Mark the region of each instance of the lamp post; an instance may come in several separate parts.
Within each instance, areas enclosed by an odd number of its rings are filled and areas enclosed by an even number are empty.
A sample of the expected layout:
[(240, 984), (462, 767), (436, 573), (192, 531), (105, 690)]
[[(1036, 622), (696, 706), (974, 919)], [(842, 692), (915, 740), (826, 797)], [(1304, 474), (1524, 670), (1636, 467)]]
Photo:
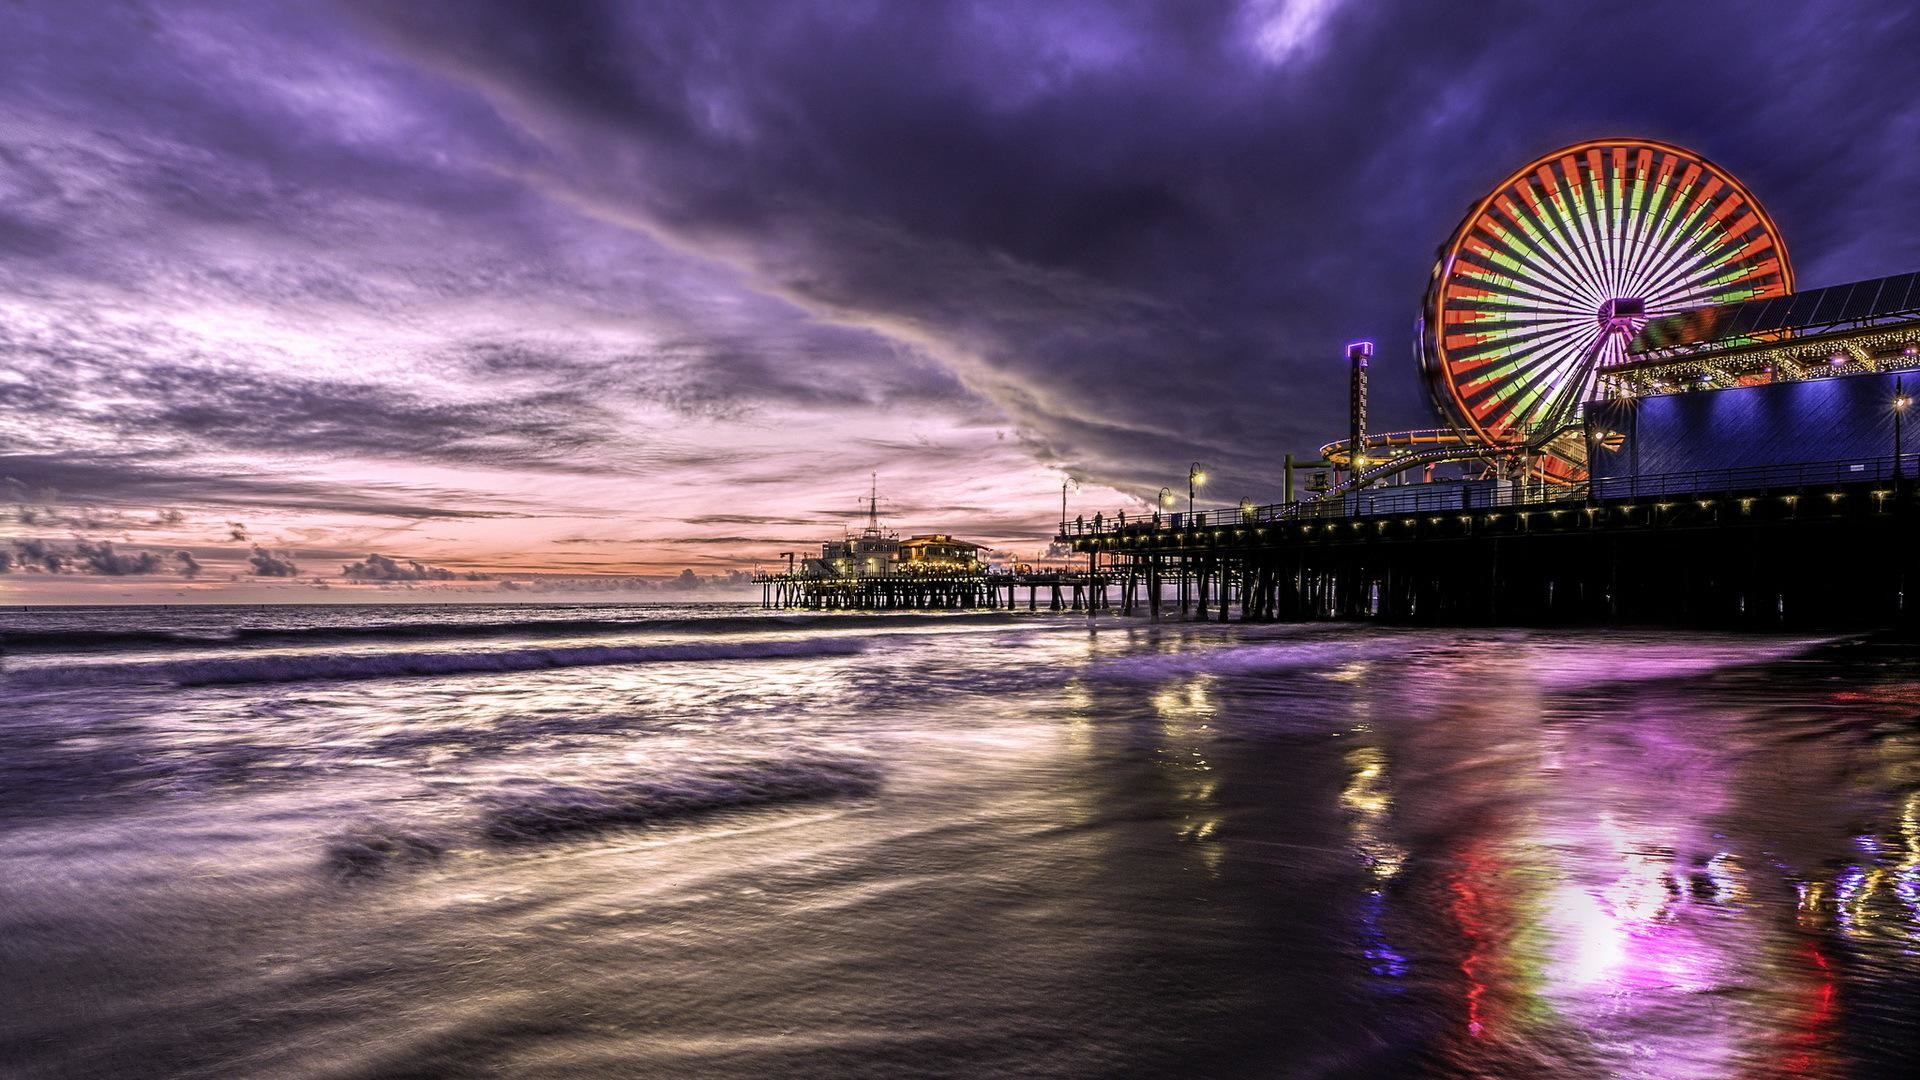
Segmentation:
[(1188, 476), (1189, 488), (1189, 521), (1191, 521), (1194, 511), (1197, 486), (1204, 485), (1206, 478), (1199, 462), (1191, 462)]
[(1070, 476), (1065, 476), (1061, 485), (1062, 497), (1061, 527), (1060, 531), (1063, 536), (1066, 532), (1067, 516), (1067, 499), (1069, 490), (1079, 488), (1078, 481)]
[(1171, 507), (1176, 504), (1176, 497), (1169, 487), (1163, 486), (1158, 493), (1158, 501), (1162, 511), (1170, 511)]
[(1903, 433), (1903, 416), (1913, 400), (1904, 393), (1904, 378), (1896, 378), (1895, 396), (1893, 400), (1894, 440), (1894, 486), (1896, 497), (1904, 474), (1902, 437)]

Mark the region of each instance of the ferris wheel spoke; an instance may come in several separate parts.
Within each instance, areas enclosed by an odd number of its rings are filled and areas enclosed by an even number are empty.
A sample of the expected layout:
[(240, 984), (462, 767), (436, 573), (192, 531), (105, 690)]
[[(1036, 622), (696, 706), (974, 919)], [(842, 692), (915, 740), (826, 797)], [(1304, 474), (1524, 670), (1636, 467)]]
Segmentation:
[(1598, 333), (1597, 327), (1589, 327), (1561, 336), (1552, 341), (1539, 343), (1532, 351), (1534, 358), (1527, 366), (1535, 373), (1517, 388), (1524, 393), (1536, 386), (1558, 385), (1576, 373), (1579, 366), (1584, 363)]
[(1704, 282), (1725, 274), (1738, 272), (1740, 261), (1736, 252), (1743, 252), (1743, 248), (1730, 243), (1730, 238), (1723, 233), (1703, 237), (1686, 252), (1689, 258), (1678, 262), (1666, 278), (1653, 283), (1653, 288), (1668, 295), (1685, 294), (1690, 295)]
[(1575, 333), (1595, 325), (1592, 319), (1561, 317), (1553, 319), (1541, 319), (1527, 325), (1503, 324), (1491, 324), (1487, 325), (1488, 339), (1481, 347), (1463, 351), (1458, 358), (1463, 361), (1472, 361), (1507, 350), (1531, 345), (1539, 341), (1567, 333)]
[(1570, 194), (1559, 178), (1562, 174), (1544, 166), (1532, 176), (1541, 181), (1545, 190), (1539, 202), (1544, 214), (1551, 220), (1550, 231), (1573, 269), (1573, 276), (1587, 293), (1597, 295), (1601, 288), (1599, 281), (1602, 275), (1599, 265), (1593, 261), (1589, 247), (1570, 204)]
[[(1620, 269), (1620, 281), (1626, 282), (1627, 296), (1638, 296), (1638, 285), (1642, 279), (1642, 270), (1655, 252), (1657, 238), (1667, 223), (1668, 197), (1672, 188), (1645, 174), (1638, 181), (1634, 205), (1634, 232), (1630, 238), (1626, 260)], [(1655, 169), (1651, 154), (1646, 154), (1645, 170)], [(1664, 155), (1660, 165), (1668, 162)]]
[[(1528, 231), (1539, 239), (1544, 259), (1544, 268), (1550, 268), (1568, 292), (1578, 294), (1590, 293), (1590, 288), (1586, 286), (1587, 275), (1578, 264), (1578, 260), (1560, 228), (1541, 218), (1529, 218)], [(1522, 179), (1517, 186), (1529, 204), (1539, 211), (1539, 202), (1533, 195), (1530, 181)], [(1515, 212), (1525, 214), (1509, 198), (1508, 205)]]
[[(1673, 197), (1674, 208), (1665, 228), (1658, 236), (1652, 251), (1653, 259), (1645, 274), (1645, 289), (1652, 289), (1662, 277), (1670, 271), (1675, 261), (1685, 259), (1687, 251), (1701, 238), (1703, 221), (1711, 205), (1698, 197), (1698, 184), (1689, 188), (1676, 190)], [(1698, 176), (1697, 170), (1690, 168), (1685, 176)]]
[(1613, 291), (1612, 269), (1608, 262), (1606, 234), (1608, 224), (1600, 178), (1592, 175), (1590, 154), (1590, 172), (1585, 179), (1572, 175), (1568, 176), (1569, 190), (1580, 210), (1576, 220), (1589, 248), (1596, 271), (1595, 282), (1605, 294)]
[(1519, 396), (1517, 407), (1522, 409), (1538, 394), (1530, 392), (1537, 386), (1558, 381), (1570, 365), (1578, 363), (1581, 355), (1589, 349), (1598, 328), (1578, 328), (1515, 350), (1501, 372), (1511, 377), (1498, 384), (1486, 379), (1480, 397), (1503, 401)]
[(1712, 231), (1705, 231), (1676, 242), (1672, 249), (1649, 277), (1644, 287), (1649, 294), (1669, 294), (1684, 290), (1684, 283), (1705, 275), (1711, 275), (1719, 265), (1727, 261), (1727, 249), (1723, 237)]
[(1648, 264), (1657, 259), (1669, 244), (1680, 213), (1680, 194), (1673, 182), (1672, 174), (1677, 163), (1671, 155), (1662, 154), (1658, 166), (1659, 175), (1654, 178), (1637, 237), (1638, 246), (1624, 272), (1628, 287), (1636, 295), (1642, 285)]
[(1574, 284), (1544, 270), (1537, 252), (1516, 244), (1511, 246), (1505, 262), (1501, 262), (1501, 269), (1516, 282), (1523, 282), (1534, 295), (1542, 299), (1557, 298), (1560, 303), (1576, 309), (1583, 306), (1583, 301)]
[(1468, 269), (1463, 273), (1481, 280), (1483, 289), (1494, 294), (1514, 297), (1536, 305), (1564, 306), (1569, 310), (1585, 310), (1583, 298), (1559, 292), (1531, 278), (1519, 276), (1505, 269), (1485, 267), (1475, 264), (1468, 264)]
[(1605, 292), (1605, 270), (1595, 258), (1593, 241), (1589, 231), (1582, 223), (1583, 209), (1575, 210), (1579, 205), (1578, 192), (1570, 188), (1554, 194), (1552, 205), (1562, 216), (1563, 235), (1567, 237), (1583, 270), (1583, 280), (1596, 296)]

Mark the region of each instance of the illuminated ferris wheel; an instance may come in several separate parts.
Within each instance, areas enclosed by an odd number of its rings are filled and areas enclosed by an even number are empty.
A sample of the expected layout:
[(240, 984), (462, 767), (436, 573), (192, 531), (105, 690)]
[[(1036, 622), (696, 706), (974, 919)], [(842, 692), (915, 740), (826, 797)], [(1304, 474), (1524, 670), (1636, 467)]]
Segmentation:
[(1774, 223), (1747, 189), (1719, 167), (1686, 149), (1646, 139), (1582, 142), (1543, 156), (1513, 173), (1473, 208), (1440, 252), (1423, 307), (1420, 354), (1436, 401), (1465, 437), (1492, 448), (1528, 448), (1542, 454), (1536, 467), (1558, 477), (1576, 476), (1585, 462), (1581, 440), (1567, 434), (1594, 388), (1597, 369), (1624, 359), (1627, 343), (1645, 320), (1671, 311), (1788, 293), (1793, 285), (1787, 251)]

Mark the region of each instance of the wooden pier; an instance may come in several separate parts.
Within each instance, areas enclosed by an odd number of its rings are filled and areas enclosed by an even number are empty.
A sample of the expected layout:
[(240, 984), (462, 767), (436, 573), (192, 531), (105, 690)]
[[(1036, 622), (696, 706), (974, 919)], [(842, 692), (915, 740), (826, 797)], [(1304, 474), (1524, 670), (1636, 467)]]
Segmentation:
[(1112, 610), (1113, 575), (1091, 572), (910, 574), (895, 574), (837, 577), (790, 573), (756, 574), (753, 580), (762, 587), (763, 608), (797, 608), (809, 610), (954, 610), (975, 609), (1077, 611), (1096, 612)]
[(1888, 458), (1745, 471), (1644, 477), (1526, 494), (1497, 505), (1438, 507), (1417, 502), (1422, 485), (1364, 503), (1284, 504), (1172, 517), (1097, 531), (1070, 525), (1060, 538), (1088, 556), (1091, 573), (1119, 583), (1119, 612), (1156, 618), (1266, 620), (1357, 619), (1429, 624), (1680, 623), (1752, 628), (1912, 625), (1907, 566), (1920, 538), (1915, 460), (1908, 455), (1903, 479)]

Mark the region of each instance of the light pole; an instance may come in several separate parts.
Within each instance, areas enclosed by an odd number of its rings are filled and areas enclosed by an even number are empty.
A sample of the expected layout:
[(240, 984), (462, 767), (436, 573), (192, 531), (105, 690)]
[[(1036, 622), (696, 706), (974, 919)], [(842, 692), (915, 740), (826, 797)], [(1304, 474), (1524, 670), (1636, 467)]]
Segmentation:
[(1062, 497), (1061, 527), (1060, 531), (1063, 536), (1066, 532), (1068, 491), (1079, 487), (1078, 481), (1070, 476), (1065, 476), (1061, 485)]
[(1911, 403), (1912, 399), (1904, 393), (1903, 376), (1896, 379), (1895, 396), (1893, 400), (1894, 422), (1894, 485), (1896, 496), (1903, 477), (1904, 470), (1903, 466), (1902, 423), (1904, 414)]
[(1191, 462), (1188, 476), (1189, 486), (1189, 521), (1191, 522), (1195, 507), (1196, 487), (1204, 485), (1206, 478), (1199, 462)]
[(1158, 499), (1160, 507), (1164, 511), (1170, 511), (1171, 507), (1176, 504), (1176, 497), (1170, 488), (1163, 486), (1158, 493)]

